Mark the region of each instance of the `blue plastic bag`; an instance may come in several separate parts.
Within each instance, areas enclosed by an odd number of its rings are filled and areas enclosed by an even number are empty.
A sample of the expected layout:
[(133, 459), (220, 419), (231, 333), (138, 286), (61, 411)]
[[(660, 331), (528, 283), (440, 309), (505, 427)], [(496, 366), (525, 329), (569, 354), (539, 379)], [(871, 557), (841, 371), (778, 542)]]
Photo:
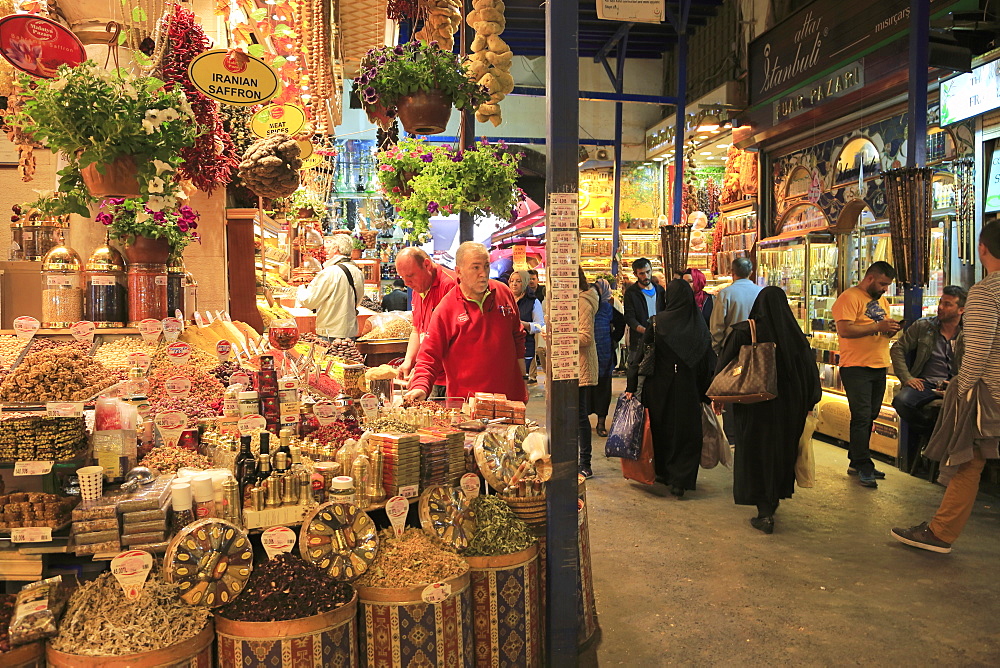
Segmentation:
[(644, 408), (640, 400), (635, 396), (627, 398), (622, 394), (618, 400), (607, 439), (605, 449), (605, 457), (616, 457), (633, 461), (638, 459), (642, 444), (644, 421)]

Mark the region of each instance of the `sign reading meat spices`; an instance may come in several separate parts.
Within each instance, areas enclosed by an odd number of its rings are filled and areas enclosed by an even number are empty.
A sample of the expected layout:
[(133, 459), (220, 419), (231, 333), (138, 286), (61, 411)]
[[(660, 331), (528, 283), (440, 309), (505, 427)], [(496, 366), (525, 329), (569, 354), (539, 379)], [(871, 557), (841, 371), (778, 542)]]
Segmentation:
[(121, 553), (111, 560), (111, 572), (122, 587), (127, 600), (137, 600), (140, 595), (153, 564), (153, 558), (149, 553), (141, 550), (132, 550)]
[(220, 102), (237, 106), (248, 106), (265, 103), (273, 98), (280, 91), (280, 81), (274, 70), (263, 61), (238, 50), (226, 50), (218, 49), (204, 52), (192, 60), (188, 68), (188, 76), (193, 85), (205, 95)]
[(20, 339), (25, 340), (29, 340), (33, 337), (40, 327), (40, 322), (35, 318), (31, 316), (20, 316), (14, 320), (13, 324), (16, 336)]
[(261, 543), (267, 555), (268, 559), (272, 559), (280, 553), (290, 553), (296, 541), (296, 533), (288, 527), (282, 526), (274, 526), (263, 531), (261, 537)]
[(53, 20), (28, 14), (12, 14), (0, 19), (0, 54), (12, 65), (19, 70), (40, 78), (55, 78), (58, 74), (58, 67), (63, 64), (74, 67), (86, 60), (86, 53), (80, 40), (67, 28)]
[(279, 105), (275, 104), (266, 107), (252, 116), (249, 126), (251, 132), (258, 137), (265, 138), (275, 134), (281, 134), (294, 135), (302, 129), (306, 121), (306, 115), (304, 110), (296, 105), (290, 104)]

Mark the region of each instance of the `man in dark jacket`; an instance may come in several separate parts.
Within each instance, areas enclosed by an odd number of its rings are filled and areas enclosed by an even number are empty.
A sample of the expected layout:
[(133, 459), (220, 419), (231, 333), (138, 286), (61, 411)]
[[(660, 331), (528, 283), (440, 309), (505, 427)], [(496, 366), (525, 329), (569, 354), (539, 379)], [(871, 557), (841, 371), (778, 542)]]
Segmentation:
[(665, 308), (665, 295), (664, 288), (652, 282), (652, 266), (649, 260), (645, 258), (640, 258), (632, 262), (632, 268), (636, 281), (624, 291), (623, 296), (625, 320), (629, 328), (629, 351), (630, 357), (639, 346), (650, 318)]
[(396, 278), (393, 284), (393, 290), (383, 296), (381, 304), (383, 311), (404, 311), (408, 310), (407, 305), (406, 285), (402, 279)]

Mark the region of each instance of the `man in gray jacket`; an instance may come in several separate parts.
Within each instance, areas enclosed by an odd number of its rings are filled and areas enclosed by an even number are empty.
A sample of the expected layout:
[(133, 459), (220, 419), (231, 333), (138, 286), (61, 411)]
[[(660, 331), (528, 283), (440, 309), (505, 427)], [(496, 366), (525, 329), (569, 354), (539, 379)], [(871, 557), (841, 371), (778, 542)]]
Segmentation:
[(733, 325), (746, 320), (757, 297), (762, 288), (749, 279), (753, 269), (752, 261), (745, 257), (735, 258), (732, 264), (733, 283), (720, 291), (716, 296), (710, 324), (713, 348), (717, 355), (721, 353), (726, 338)]

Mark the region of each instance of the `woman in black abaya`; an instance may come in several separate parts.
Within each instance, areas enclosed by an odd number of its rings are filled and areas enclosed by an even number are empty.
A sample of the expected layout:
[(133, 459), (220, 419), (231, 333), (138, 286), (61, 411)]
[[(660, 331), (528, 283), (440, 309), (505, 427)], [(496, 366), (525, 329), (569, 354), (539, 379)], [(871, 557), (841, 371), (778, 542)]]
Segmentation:
[[(654, 463), (657, 479), (668, 485), (673, 496), (682, 497), (685, 491), (695, 489), (702, 448), (701, 403), (709, 401), (705, 394), (712, 380), (715, 360), (708, 328), (696, 304), (691, 285), (681, 279), (675, 279), (666, 286), (665, 309), (653, 318), (643, 337), (643, 347), (655, 340), (655, 371), (645, 378), (640, 398), (648, 410), (654, 449)], [(626, 391), (630, 394), (636, 392), (639, 380), (638, 369), (641, 353), (630, 359)]]
[[(808, 413), (821, 398), (821, 389), (814, 354), (791, 311), (784, 290), (771, 286), (763, 289), (756, 299), (749, 316), (755, 322), (758, 342), (775, 342), (778, 396), (772, 400), (751, 404), (734, 404), (732, 408), (739, 436), (734, 465), (734, 497), (736, 505), (756, 505), (759, 514), (750, 520), (753, 527), (770, 534), (774, 527), (774, 514), (781, 499), (790, 498), (794, 490), (795, 476), (794, 470), (798, 452), (798, 444)], [(735, 325), (726, 340), (716, 368), (720, 371), (738, 355), (742, 346), (751, 344), (750, 324), (746, 321)]]

